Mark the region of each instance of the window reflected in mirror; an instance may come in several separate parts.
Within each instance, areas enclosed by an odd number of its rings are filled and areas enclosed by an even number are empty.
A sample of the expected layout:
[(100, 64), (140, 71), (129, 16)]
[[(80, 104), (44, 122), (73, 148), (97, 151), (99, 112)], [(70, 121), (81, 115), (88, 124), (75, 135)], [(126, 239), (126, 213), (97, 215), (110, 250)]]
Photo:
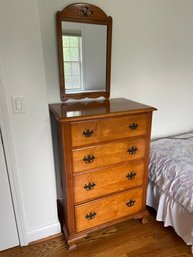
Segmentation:
[(82, 89), (83, 82), (82, 67), (82, 39), (81, 35), (72, 35), (64, 34), (62, 37), (63, 46), (64, 66), (65, 81), (66, 91), (70, 91), (77, 90), (81, 91)]

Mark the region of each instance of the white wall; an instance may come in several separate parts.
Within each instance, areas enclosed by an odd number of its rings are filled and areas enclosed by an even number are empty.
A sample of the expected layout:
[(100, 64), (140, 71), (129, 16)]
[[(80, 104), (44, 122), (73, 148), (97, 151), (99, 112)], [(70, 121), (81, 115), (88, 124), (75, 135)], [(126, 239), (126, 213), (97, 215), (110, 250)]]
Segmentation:
[[(159, 0), (122, 0), (118, 1), (106, 0), (89, 0), (85, 2), (97, 5), (103, 9), (107, 14), (112, 16), (113, 20), (112, 59), (111, 97), (123, 97), (158, 107), (158, 112), (154, 113), (152, 136), (155, 137), (174, 134), (193, 130), (193, 119), (190, 118), (193, 107), (193, 47), (193, 17), (192, 13), (193, 7), (193, 0), (171, 0), (167, 1)], [(68, 0), (39, 0), (40, 8), (40, 15), (46, 74), (46, 78), (48, 93), (48, 102), (60, 102), (57, 60), (55, 18), (56, 11), (61, 10), (67, 5), (75, 2)]]
[[(23, 206), (26, 225), (26, 231), (27, 240), (32, 241), (59, 232), (59, 226), (57, 218), (55, 197), (56, 193), (55, 190), (54, 169), (51, 142), (50, 128), (46, 88), (41, 39), (38, 6), (37, 0), (19, 0), (15, 1), (7, 0), (0, 3), (0, 61), (3, 68), (3, 74), (9, 113), (14, 142), (14, 146), (16, 154), (17, 164), (15, 171), (18, 169), (18, 173), (21, 189)], [(22, 114), (13, 114), (12, 109), (11, 96), (24, 96), (26, 113)]]

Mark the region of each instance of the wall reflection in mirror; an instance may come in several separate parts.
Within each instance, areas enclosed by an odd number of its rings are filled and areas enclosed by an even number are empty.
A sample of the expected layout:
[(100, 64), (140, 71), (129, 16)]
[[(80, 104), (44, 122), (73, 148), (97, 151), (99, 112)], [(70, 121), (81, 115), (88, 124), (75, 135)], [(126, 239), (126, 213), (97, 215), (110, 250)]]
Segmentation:
[(62, 42), (63, 52), (64, 72), (64, 76), (66, 93), (73, 93), (105, 91), (106, 89), (106, 84), (107, 44), (107, 26), (105, 25), (92, 24), (72, 22), (62, 21)]

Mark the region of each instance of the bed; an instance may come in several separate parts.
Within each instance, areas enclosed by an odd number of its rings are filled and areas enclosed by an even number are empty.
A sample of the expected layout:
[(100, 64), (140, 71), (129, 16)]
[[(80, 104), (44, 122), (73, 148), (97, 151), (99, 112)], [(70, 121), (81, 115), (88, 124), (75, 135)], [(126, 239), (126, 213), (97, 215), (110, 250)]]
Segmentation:
[(151, 143), (149, 170), (147, 194), (147, 205), (157, 210), (156, 220), (164, 222), (164, 226), (172, 226), (178, 235), (184, 240), (187, 245), (191, 245), (193, 254), (193, 133), (189, 133), (169, 138), (164, 138), (156, 140)]

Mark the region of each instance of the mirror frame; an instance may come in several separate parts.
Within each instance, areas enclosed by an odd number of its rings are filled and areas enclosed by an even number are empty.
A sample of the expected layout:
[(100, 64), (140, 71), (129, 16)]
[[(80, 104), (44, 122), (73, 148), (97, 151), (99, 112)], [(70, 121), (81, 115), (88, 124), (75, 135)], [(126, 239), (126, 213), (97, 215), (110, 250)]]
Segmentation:
[[(58, 53), (59, 69), (60, 91), (60, 96), (62, 101), (65, 101), (69, 99), (81, 99), (86, 97), (91, 98), (103, 97), (107, 99), (110, 97), (110, 87), (111, 65), (111, 56), (112, 34), (112, 16), (107, 16), (105, 12), (100, 8), (94, 5), (85, 3), (76, 3), (67, 6), (61, 11), (57, 11), (57, 35)], [(106, 62), (106, 91), (89, 92), (71, 93), (66, 93), (65, 87), (64, 70), (63, 54), (62, 39), (62, 21), (93, 24), (106, 25), (107, 27), (107, 39)]]

